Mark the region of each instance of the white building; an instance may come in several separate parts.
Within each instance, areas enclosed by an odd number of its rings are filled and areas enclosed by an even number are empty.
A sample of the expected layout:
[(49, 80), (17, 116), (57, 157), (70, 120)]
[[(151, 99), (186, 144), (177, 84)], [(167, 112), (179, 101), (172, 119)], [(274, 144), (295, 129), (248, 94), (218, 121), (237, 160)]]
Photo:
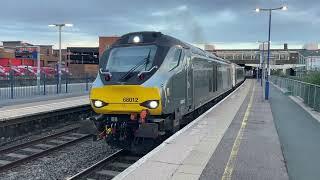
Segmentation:
[(320, 69), (320, 55), (316, 56), (309, 56), (305, 58), (306, 68), (307, 71), (312, 70), (312, 71), (317, 70), (319, 71)]
[(305, 64), (305, 70), (310, 71), (320, 70), (320, 51), (318, 48), (318, 43), (308, 43), (303, 46), (303, 50), (300, 53), (302, 57), (303, 61), (302, 63)]

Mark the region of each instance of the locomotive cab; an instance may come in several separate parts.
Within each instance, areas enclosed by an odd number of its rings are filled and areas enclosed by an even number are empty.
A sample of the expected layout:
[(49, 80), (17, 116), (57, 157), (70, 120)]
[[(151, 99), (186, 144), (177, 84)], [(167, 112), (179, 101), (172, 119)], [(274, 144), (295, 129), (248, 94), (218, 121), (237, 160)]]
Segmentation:
[(100, 60), (98, 76), (90, 93), (91, 105), (96, 113), (115, 116), (118, 115), (131, 115), (147, 109), (149, 115), (158, 116), (162, 114), (162, 109), (161, 88), (158, 83), (151, 83), (151, 85), (146, 85), (157, 71), (159, 71), (169, 47), (163, 46), (159, 40), (162, 34), (157, 32), (139, 32), (137, 33), (131, 33), (123, 36), (114, 44), (104, 52)]
[(123, 36), (114, 44), (104, 52), (100, 60), (98, 75), (93, 85), (90, 95), (91, 106), (95, 112), (102, 115), (95, 121), (101, 134), (106, 138), (109, 143), (114, 143), (116, 138), (122, 145), (130, 146), (130, 142), (137, 138), (149, 138), (154, 139), (165, 134), (162, 97), (162, 93), (163, 80), (154, 79), (154, 75), (158, 72), (163, 62), (170, 47), (164, 46), (159, 38), (163, 34), (155, 32), (143, 32), (141, 33), (131, 33)]

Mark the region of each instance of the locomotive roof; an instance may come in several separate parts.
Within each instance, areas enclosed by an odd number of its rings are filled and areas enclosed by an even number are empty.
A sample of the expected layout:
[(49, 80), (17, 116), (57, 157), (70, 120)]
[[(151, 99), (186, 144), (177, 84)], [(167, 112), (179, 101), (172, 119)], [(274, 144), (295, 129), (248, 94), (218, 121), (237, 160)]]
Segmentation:
[(162, 32), (150, 31), (144, 31), (140, 32), (134, 32), (126, 34), (120, 37), (112, 46), (124, 46), (137, 45), (137, 44), (130, 42), (130, 38), (134, 36), (139, 36), (143, 37), (143, 42), (139, 44), (142, 44), (140, 45), (155, 44), (161, 46), (171, 47), (177, 45), (179, 45), (187, 49), (190, 49), (192, 53), (209, 58), (225, 62), (226, 63), (230, 63), (230, 61), (221, 58), (216, 56), (213, 54), (203, 50), (188, 43), (179, 40), (171, 36), (160, 33)]

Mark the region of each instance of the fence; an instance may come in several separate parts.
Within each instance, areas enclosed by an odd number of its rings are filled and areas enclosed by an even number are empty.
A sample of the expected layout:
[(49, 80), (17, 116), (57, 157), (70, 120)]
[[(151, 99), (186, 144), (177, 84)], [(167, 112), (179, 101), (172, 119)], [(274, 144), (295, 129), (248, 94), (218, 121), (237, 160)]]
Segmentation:
[(315, 110), (319, 112), (320, 112), (320, 86), (318, 85), (308, 83), (292, 79), (279, 77), (271, 76), (271, 81), (282, 88), (286, 89), (294, 96), (295, 96), (299, 97), (303, 99), (304, 103), (311, 107)]
[(58, 86), (58, 76), (48, 77), (44, 74), (41, 75), (40, 82), (40, 93), (38, 90), (37, 81), (36, 77), (27, 76), (23, 77), (19, 76), (19, 77), (13, 75), (11, 72), (10, 75), (4, 77), (0, 77), (0, 99), (9, 99), (29, 97), (31, 96), (50, 95), (66, 93), (82, 93), (87, 92), (90, 90), (93, 80), (94, 82), (95, 77), (92, 77), (85, 75), (82, 77), (73, 77), (66, 74), (62, 75), (61, 80), (61, 88)]

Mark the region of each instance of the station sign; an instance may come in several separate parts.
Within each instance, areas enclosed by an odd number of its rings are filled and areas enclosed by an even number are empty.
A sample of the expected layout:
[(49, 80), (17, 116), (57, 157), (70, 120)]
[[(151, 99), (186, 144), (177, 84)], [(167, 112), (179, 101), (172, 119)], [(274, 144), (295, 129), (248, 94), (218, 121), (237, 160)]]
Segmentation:
[(16, 47), (15, 52), (15, 56), (16, 58), (31, 59), (37, 60), (37, 54), (38, 56), (37, 48), (39, 47), (35, 46), (29, 46), (25, 47), (23, 46), (19, 46), (21, 47)]

